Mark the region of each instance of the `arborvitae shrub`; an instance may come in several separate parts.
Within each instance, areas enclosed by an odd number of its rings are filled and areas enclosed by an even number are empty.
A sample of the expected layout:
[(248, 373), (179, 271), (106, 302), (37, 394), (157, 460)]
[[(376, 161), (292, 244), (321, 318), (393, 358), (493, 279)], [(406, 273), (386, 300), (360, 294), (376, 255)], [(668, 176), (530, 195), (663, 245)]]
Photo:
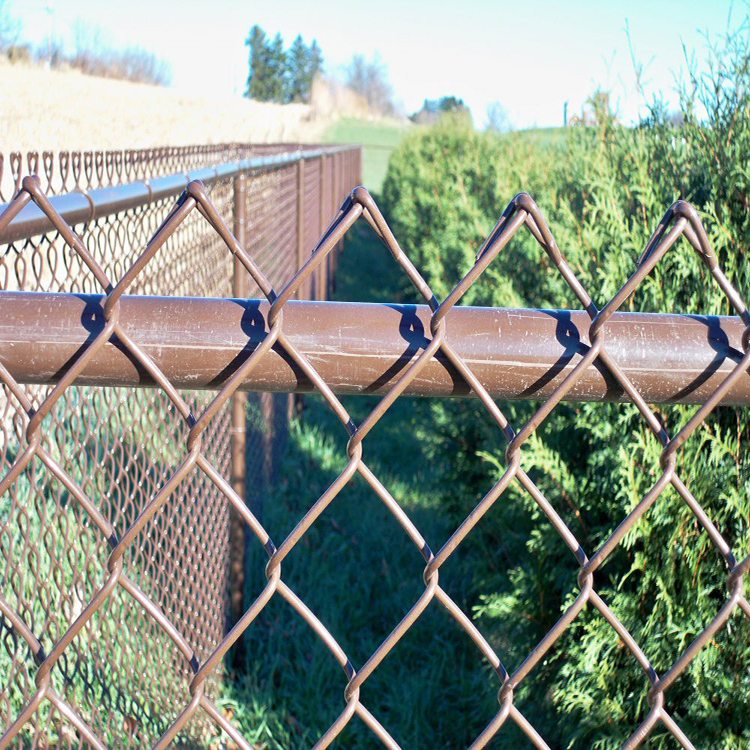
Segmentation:
[[(713, 49), (709, 74), (693, 73), (681, 95), (681, 125), (657, 103), (640, 127), (624, 127), (601, 108), (594, 126), (567, 129), (556, 143), (546, 144), (526, 134), (482, 134), (449, 119), (410, 134), (392, 157), (383, 190), (383, 203), (397, 239), (442, 298), (472, 265), (478, 247), (514, 194), (525, 189), (536, 199), (564, 255), (598, 306), (604, 305), (631, 274), (647, 240), (671, 202), (682, 197), (697, 207), (721, 266), (746, 299), (750, 296), (750, 265), (744, 257), (750, 241), (750, 75), (746, 27)], [(683, 501), (670, 488), (650, 509), (595, 577), (596, 588), (663, 675), (728, 598), (724, 562)], [(591, 555), (656, 481), (660, 473), (658, 443), (633, 405), (561, 404), (522, 450), (522, 464), (578, 537)], [(578, 590), (575, 560), (530, 497), (514, 484), (457, 553), (475, 561), (472, 613), (510, 670), (515, 669), (570, 604)], [(648, 681), (617, 635), (589, 606), (516, 692), (517, 704), (553, 747), (618, 748), (647, 714)], [(738, 608), (730, 620), (667, 693), (666, 706), (697, 747), (745, 749), (750, 743), (750, 623)], [(750, 550), (750, 471), (746, 448), (750, 433), (746, 410), (720, 406), (678, 452), (678, 472), (741, 560)], [(504, 440), (478, 406), (446, 401), (433, 404), (433, 422), (419, 438), (429, 442), (443, 479), (437, 484), (442, 509), (460, 521), (504, 470)], [(580, 306), (535, 241), (522, 230), (466, 296), (461, 304), (566, 308)], [(626, 304), (623, 310), (726, 314), (734, 313), (687, 243), (681, 239)], [(674, 436), (696, 407), (659, 406), (656, 411)], [(531, 415), (535, 403), (500, 404), (517, 428)], [(659, 729), (648, 748), (676, 747), (676, 742)], [(496, 746), (508, 746), (501, 733)]]

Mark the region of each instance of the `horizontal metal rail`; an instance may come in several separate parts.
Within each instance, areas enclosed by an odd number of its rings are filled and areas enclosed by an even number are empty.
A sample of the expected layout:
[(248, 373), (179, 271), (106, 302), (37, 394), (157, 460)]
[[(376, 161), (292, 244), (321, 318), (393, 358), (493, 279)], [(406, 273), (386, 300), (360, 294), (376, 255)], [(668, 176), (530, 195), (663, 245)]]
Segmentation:
[[(284, 335), (305, 355), (335, 394), (385, 393), (418, 357), (429, 341), (430, 312), (428, 306), (291, 301), (284, 306)], [(493, 397), (508, 399), (547, 399), (586, 352), (590, 317), (583, 311), (455, 307), (446, 315), (447, 339)], [(267, 334), (268, 302), (255, 300), (126, 296), (121, 299), (120, 321), (123, 329), (152, 359), (176, 388), (220, 389)], [(607, 323), (607, 351), (649, 403), (702, 403), (712, 394), (742, 357), (743, 322), (737, 317), (631, 313), (617, 313)], [(18, 383), (51, 384), (57, 382), (104, 325), (103, 296), (20, 292), (0, 292), (0, 361)], [(89, 361), (76, 383), (101, 386), (153, 386), (147, 374), (116, 340), (112, 340)], [(240, 388), (251, 391), (307, 392), (313, 385), (279, 347), (261, 359)], [(423, 396), (469, 395), (470, 389), (457, 371), (438, 353), (408, 386), (404, 393)], [(616, 380), (595, 360), (564, 398), (571, 401), (628, 400)], [(739, 378), (722, 403), (750, 404), (750, 378)]]
[[(50, 204), (71, 227), (168, 198), (177, 198), (191, 180), (200, 180), (208, 186), (219, 180), (228, 179), (243, 173), (274, 170), (287, 165), (351, 150), (351, 146), (339, 145), (260, 156), (157, 178), (78, 192), (49, 197)], [(17, 241), (43, 234), (53, 229), (52, 223), (42, 210), (34, 203), (28, 203), (0, 234), (0, 245)], [(0, 216), (7, 207), (6, 203), (0, 206)]]

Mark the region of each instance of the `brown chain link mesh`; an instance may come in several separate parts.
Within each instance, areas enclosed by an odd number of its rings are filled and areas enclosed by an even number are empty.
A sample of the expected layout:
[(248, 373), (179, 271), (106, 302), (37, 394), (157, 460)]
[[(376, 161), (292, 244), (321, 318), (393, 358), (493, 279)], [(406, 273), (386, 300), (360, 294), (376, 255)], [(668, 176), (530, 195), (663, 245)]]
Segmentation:
[(24, 155), (20, 152), (0, 153), (0, 201), (7, 201), (19, 191), (24, 174), (37, 174), (47, 195), (61, 194), (77, 190), (90, 190), (134, 181), (166, 176), (260, 155), (289, 152), (291, 148), (302, 149), (305, 144), (253, 144), (235, 143), (225, 144), (152, 148), (135, 150), (93, 151), (28, 152)]
[[(127, 576), (95, 610), (87, 608), (106, 575), (109, 551), (116, 534), (132, 526), (169, 480), (191, 432), (186, 403), (198, 415), (211, 402), (210, 392), (187, 392), (177, 399), (167, 390), (26, 387), (22, 393), (3, 380), (0, 474), (4, 479), (0, 503), (0, 639), (0, 721), (6, 730), (35, 696), (47, 695), (18, 735), (11, 729), (0, 741), (0, 747), (33, 743), (54, 747), (151, 746), (190, 699), (191, 664), (204, 663), (226, 633), (230, 510), (222, 490), (231, 475), (232, 406), (223, 401), (201, 435), (202, 456), (216, 474), (189, 472), (122, 553)], [(175, 201), (173, 197), (104, 217), (73, 229), (57, 216), (54, 231), (7, 245), (0, 260), (0, 288), (6, 290), (97, 292), (125, 276), (153, 235), (167, 238), (147, 266), (128, 283), (128, 294), (232, 296), (234, 264), (221, 236), (195, 211), (165, 236), (158, 228)], [(120, 179), (142, 179), (291, 147), (233, 145), (225, 147), (150, 150), (145, 152), (43, 156), (43, 177), (21, 180), (21, 157), (11, 154), (14, 185), (23, 185), (3, 215), (3, 225), (31, 198), (55, 215), (44, 194), (54, 191), (55, 165), (65, 165), (59, 186), (98, 187)], [(249, 218), (247, 251), (267, 268), (274, 283), (283, 286), (297, 270), (297, 166), (293, 165), (244, 175), (243, 212)], [(248, 406), (248, 455), (261, 457), (247, 471), (252, 503), (273, 478), (273, 466), (284, 439), (289, 410), (284, 398), (262, 395), (255, 416)], [(214, 182), (209, 189), (213, 214), (231, 222), (236, 188), (231, 178)], [(202, 713), (181, 736), (201, 743), (214, 732), (210, 720)], [(212, 696), (222, 672), (219, 664), (201, 689)], [(30, 153), (28, 168), (38, 168), (41, 160)], [(64, 635), (78, 618), (72, 638)], [(25, 439), (33, 433), (31, 453)]]
[[(210, 719), (245, 750), (251, 748), (211, 699), (211, 681), (226, 653), (274, 596), (286, 600), (324, 644), (345, 673), (344, 709), (315, 746), (328, 747), (356, 714), (385, 748), (399, 746), (360, 698), (361, 687), (435, 599), (471, 640), (498, 676), (498, 711), (470, 747), (486, 747), (510, 719), (536, 747), (549, 747), (514, 700), (514, 693), (588, 604), (603, 617), (643, 671), (648, 710), (623, 747), (636, 748), (661, 724), (684, 748), (694, 747), (669, 713), (669, 689), (712, 638), (719, 637), (732, 613), (750, 618), (750, 605), (743, 592), (743, 577), (750, 567), (750, 554), (739, 560), (680, 477), (677, 452), (750, 365), (750, 314), (720, 269), (695, 210), (683, 202), (674, 203), (659, 224), (628, 282), (599, 310), (564, 259), (536, 205), (524, 193), (514, 198), (477, 254), (476, 264), (441, 303), (402, 251), (370, 196), (358, 187), (345, 202), (298, 274), (276, 290), (247, 249), (237, 241), (201, 183), (192, 181), (140, 256), (112, 285), (104, 269), (69, 229), (56, 222), (71, 254), (90, 269), (106, 296), (103, 306), (106, 325), (81, 352), (54, 388), (35, 398), (0, 366), (0, 376), (11, 399), (20, 404), (29, 421), (18, 426), (18, 450), (7, 459), (0, 492), (18, 498), (22, 485), (34, 488), (47, 481), (67, 499), (56, 506), (70, 514), (63, 549), (85, 535), (96, 552), (70, 566), (81, 574), (67, 589), (81, 587), (61, 624), (46, 635), (43, 649), (32, 607), (50, 595), (43, 585), (24, 597), (19, 593), (29, 580), (28, 571), (38, 571), (41, 555), (37, 552), (14, 564), (0, 604), (13, 639), (24, 641), (36, 660), (19, 656), (17, 670), (34, 683), (0, 742), (5, 748), (33, 722), (51, 721), (96, 747), (103, 747), (101, 722), (88, 705), (73, 704), (61, 678), (77, 645), (98, 628), (113, 632), (138, 607), (152, 629), (144, 642), (167, 673), (178, 673), (172, 710), (162, 709), (158, 749), (181, 737), (197, 716)], [(309, 361), (285, 336), (283, 306), (315, 277), (349, 229), (361, 216), (372, 227), (432, 311), (429, 342), (368, 416), (358, 426)], [(590, 316), (589, 348), (549, 398), (525, 425), (513, 428), (471, 370), (448, 342), (445, 316), (523, 226), (530, 231)], [(120, 324), (118, 299), (134, 287), (163, 252), (167, 243), (193, 221), (204, 219), (270, 302), (265, 337), (210, 401), (196, 402), (179, 394), (142, 350), (126, 336)], [(367, 435), (426, 364), (439, 353), (467, 381), (507, 441), (505, 472), (439, 550), (433, 551), (401, 506), (364, 462), (363, 443)], [(222, 475), (208, 437), (238, 386), (272, 347), (281, 351), (313, 382), (348, 434), (348, 464), (287, 537), (277, 544)], [(607, 350), (607, 322), (682, 235), (688, 240), (745, 325), (744, 357), (687, 422), (671, 436)], [(424, 593), (358, 670), (339, 643), (282, 578), (283, 561), (356, 473), (368, 483), (424, 558)], [(661, 473), (655, 484), (598, 549), (586, 550), (521, 466), (523, 445), (593, 363), (605, 368), (622, 387), (662, 446)], [(529, 655), (512, 672), (439, 582), (442, 567), (513, 481), (535, 501), (579, 565), (577, 598)], [(688, 506), (726, 563), (728, 596), (712, 620), (664, 674), (658, 675), (644, 652), (595, 590), (595, 573), (670, 484)], [(105, 498), (113, 478), (98, 470), (87, 485), (82, 469), (63, 461), (57, 441), (89, 421), (83, 408), (61, 432), (45, 430), (49, 415), (76, 392), (71, 387), (77, 374), (112, 335), (149, 373), (171, 405), (173, 451), (162, 454), (164, 469), (136, 516), (118, 515), (110, 521), (90, 496)], [(197, 521), (185, 486), (201, 481), (238, 514), (267, 555), (266, 585), (221, 643), (198, 650), (188, 620), (177, 620), (162, 592), (150, 587), (143, 570), (145, 538), (168, 545), (173, 525)], [(0, 221), (0, 231), (21, 206), (33, 199), (49, 215), (54, 213), (38, 183), (28, 179)], [(18, 508), (15, 522), (28, 531), (28, 511)], [(300, 176), (306, 191), (316, 189), (306, 168)], [(102, 668), (109, 668), (108, 655), (100, 654)]]

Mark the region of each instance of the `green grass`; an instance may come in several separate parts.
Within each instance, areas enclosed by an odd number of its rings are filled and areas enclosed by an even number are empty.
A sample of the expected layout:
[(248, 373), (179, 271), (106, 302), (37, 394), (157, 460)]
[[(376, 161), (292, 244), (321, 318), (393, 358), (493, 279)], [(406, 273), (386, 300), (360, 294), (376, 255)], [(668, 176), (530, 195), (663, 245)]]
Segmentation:
[(363, 167), (362, 182), (372, 193), (378, 193), (381, 188), (390, 155), (404, 136), (413, 126), (406, 124), (402, 126), (392, 122), (384, 122), (370, 121), (351, 118), (344, 118), (337, 121), (328, 128), (323, 135), (323, 141), (329, 143), (355, 143), (363, 145)]
[[(131, 746), (150, 746), (165, 731), (176, 703), (189, 699), (183, 683), (176, 682), (175, 667), (166, 655), (175, 653), (174, 646), (127, 593), (117, 587), (103, 606), (80, 631), (51, 672), (52, 687), (87, 720), (108, 746), (119, 747), (129, 726)], [(11, 490), (0, 497), (0, 544), (7, 570), (4, 595), (37, 635), (47, 654), (100, 586), (109, 549), (101, 533), (70, 493), (35, 460), (19, 475)], [(58, 404), (46, 424), (59, 425), (45, 447), (118, 531), (132, 525), (150, 487), (159, 486), (177, 463), (183, 444), (175, 421), (168, 416), (152, 420), (132, 416), (154, 399), (144, 391), (124, 402), (122, 392), (86, 387), (73, 388)], [(31, 651), (6, 620), (0, 616), (0, 727), (7, 726), (20, 714), (33, 690), (36, 667)], [(127, 554), (128, 575), (169, 613), (177, 594), (158, 592), (168, 537), (159, 532), (141, 535)], [(13, 747), (67, 746), (75, 731), (47, 700), (42, 702), (35, 719), (23, 727)], [(3, 472), (17, 460), (21, 446), (4, 450)], [(207, 720), (202, 717), (191, 725), (193, 739), (206, 733)], [(187, 510), (177, 502), (168, 518), (175, 524)], [(109, 414), (104, 440), (98, 436), (102, 414)], [(157, 516), (154, 526), (165, 521)], [(142, 647), (148, 637), (149, 648)]]
[(560, 146), (565, 145), (568, 136), (570, 132), (570, 128), (558, 127), (544, 127), (540, 128), (530, 128), (518, 131), (514, 131), (517, 136), (538, 146)]
[[(396, 123), (371, 121), (352, 118), (344, 118), (335, 122), (323, 133), (322, 141), (328, 143), (354, 143), (363, 145), (363, 166), (362, 183), (371, 193), (378, 194), (381, 189), (390, 156), (406, 134), (418, 126), (407, 124), (400, 126)], [(515, 131), (510, 135), (530, 141), (537, 145), (565, 145), (569, 129), (558, 127), (545, 127)]]
[[(423, 593), (423, 558), (379, 498), (357, 474), (283, 562), (283, 579), (334, 635), (358, 670)], [(467, 747), (497, 711), (497, 680), (474, 646), (435, 600), (420, 619), (362, 687), (361, 700), (403, 747)], [(242, 675), (226, 683), (221, 703), (243, 734), (260, 748), (275, 750), (311, 747), (344, 708), (345, 675), (331, 655), (289, 605), (276, 595), (245, 635), (246, 664)], [(451, 523), (437, 505), (436, 478), (423, 436), (433, 429), (428, 401), (400, 397), (364, 441), (364, 460), (436, 551), (452, 532)], [(262, 522), (278, 545), (346, 464), (346, 432), (320, 396), (306, 396), (303, 412), (293, 424), (278, 486), (263, 508)], [(400, 290), (395, 264), (367, 228), (358, 223), (348, 237), (338, 270), (337, 300), (398, 301)], [(474, 570), (457, 555), (441, 571), (441, 583), (465, 611), (471, 611)], [(246, 607), (264, 587), (266, 554), (252, 540), (248, 556)], [(356, 750), (374, 747), (374, 738), (356, 716), (333, 746)], [(378, 397), (351, 397), (342, 400), (355, 422), (360, 422), (377, 403)], [(519, 741), (512, 729), (506, 732), (512, 743)]]

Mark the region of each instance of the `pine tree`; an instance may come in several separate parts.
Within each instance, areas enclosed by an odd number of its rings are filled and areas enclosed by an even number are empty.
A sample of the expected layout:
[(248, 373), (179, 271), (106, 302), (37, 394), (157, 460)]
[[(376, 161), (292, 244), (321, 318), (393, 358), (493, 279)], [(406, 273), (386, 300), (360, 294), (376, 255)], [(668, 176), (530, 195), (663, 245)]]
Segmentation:
[(305, 45), (301, 35), (297, 35), (287, 55), (287, 101), (296, 102), (309, 102), (312, 82), (315, 75), (322, 70), (323, 60), (321, 50), (314, 39), (309, 48)]
[(308, 51), (307, 69), (308, 73), (308, 88), (310, 88), (315, 75), (321, 73), (323, 69), (323, 59), (322, 52), (315, 39), (313, 40)]
[(270, 50), (265, 33), (258, 25), (253, 25), (244, 44), (249, 47), (249, 72), (245, 97), (262, 101), (269, 101), (269, 96), (272, 71), (269, 64)]
[(289, 50), (285, 51), (282, 37), (278, 32), (272, 41), (268, 40), (265, 33), (258, 25), (253, 25), (245, 43), (249, 48), (249, 74), (245, 96), (261, 101), (271, 101), (280, 103), (309, 101), (313, 77), (322, 69), (323, 60), (321, 51), (315, 40), (307, 48), (301, 35), (297, 35)]
[(288, 101), (287, 68), (287, 56), (284, 49), (283, 40), (278, 32), (268, 47), (268, 51), (267, 62), (269, 73), (266, 101), (270, 101), (282, 103)]
[(305, 45), (301, 35), (297, 35), (289, 51), (287, 58), (288, 82), (288, 100), (292, 102), (300, 102), (305, 101), (309, 98), (310, 82), (308, 75), (308, 63), (309, 51)]

